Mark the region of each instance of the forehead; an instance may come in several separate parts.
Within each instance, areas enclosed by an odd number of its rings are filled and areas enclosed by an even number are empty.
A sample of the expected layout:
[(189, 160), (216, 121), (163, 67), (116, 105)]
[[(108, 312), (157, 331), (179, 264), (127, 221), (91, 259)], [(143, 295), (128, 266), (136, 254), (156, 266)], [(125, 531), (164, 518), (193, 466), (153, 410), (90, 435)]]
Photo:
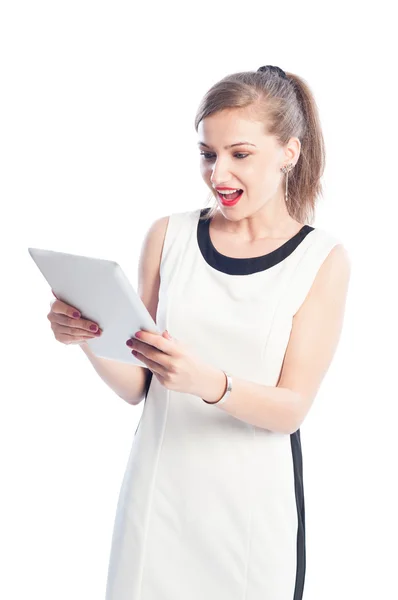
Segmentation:
[(198, 129), (199, 139), (209, 144), (222, 143), (233, 143), (237, 141), (244, 140), (256, 144), (264, 141), (272, 136), (266, 135), (266, 128), (264, 123), (256, 120), (241, 109), (222, 110), (203, 119), (199, 124)]

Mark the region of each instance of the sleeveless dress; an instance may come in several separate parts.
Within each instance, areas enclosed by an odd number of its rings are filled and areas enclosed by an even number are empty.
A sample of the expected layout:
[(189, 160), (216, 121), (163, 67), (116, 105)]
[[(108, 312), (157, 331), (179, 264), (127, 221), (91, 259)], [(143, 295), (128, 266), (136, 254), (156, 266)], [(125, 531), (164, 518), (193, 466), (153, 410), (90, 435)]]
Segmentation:
[[(248, 424), (190, 394), (166, 390), (151, 373), (142, 415), (134, 437), (118, 500), (111, 548), (105, 600), (302, 600), (306, 564), (304, 491), (300, 430), (290, 434), (275, 432)], [(186, 344), (207, 363), (234, 376), (268, 386), (277, 386), (294, 316), (305, 299), (322, 263), (339, 240), (326, 230), (304, 225), (297, 234), (277, 249), (263, 256), (251, 258), (232, 258), (220, 254), (212, 244), (209, 234), (209, 220), (199, 222), (199, 216), (210, 209), (204, 208), (170, 215), (161, 258), (159, 301), (156, 321), (160, 329)]]

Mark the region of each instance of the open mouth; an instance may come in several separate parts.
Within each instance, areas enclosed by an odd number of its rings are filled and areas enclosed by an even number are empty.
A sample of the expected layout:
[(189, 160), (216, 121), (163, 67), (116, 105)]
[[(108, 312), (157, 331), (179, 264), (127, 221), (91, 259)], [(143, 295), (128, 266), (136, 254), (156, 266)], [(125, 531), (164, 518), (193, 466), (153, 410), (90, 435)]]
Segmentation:
[(243, 193), (243, 190), (237, 190), (236, 192), (227, 194), (224, 194), (219, 191), (217, 191), (218, 196), (222, 204), (226, 206), (232, 206), (236, 204), (240, 199)]

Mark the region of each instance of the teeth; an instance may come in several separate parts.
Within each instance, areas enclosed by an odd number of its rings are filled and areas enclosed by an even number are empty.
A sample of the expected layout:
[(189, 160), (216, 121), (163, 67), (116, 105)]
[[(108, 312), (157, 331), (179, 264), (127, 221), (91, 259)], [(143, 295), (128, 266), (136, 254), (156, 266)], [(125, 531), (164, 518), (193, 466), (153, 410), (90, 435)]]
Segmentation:
[(223, 195), (226, 195), (234, 193), (239, 190), (237, 189), (233, 190), (231, 190), (225, 191), (227, 190), (222, 191), (218, 190), (219, 193)]

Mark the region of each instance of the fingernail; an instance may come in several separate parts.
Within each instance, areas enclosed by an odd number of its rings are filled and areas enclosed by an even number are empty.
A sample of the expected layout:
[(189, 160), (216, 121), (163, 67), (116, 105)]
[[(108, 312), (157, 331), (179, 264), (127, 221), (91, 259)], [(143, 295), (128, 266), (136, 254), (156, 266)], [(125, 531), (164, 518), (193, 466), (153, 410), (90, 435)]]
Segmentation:
[(131, 339), (129, 339), (126, 341), (126, 345), (130, 346), (130, 348), (133, 344)]
[(73, 311), (73, 317), (76, 318), (80, 318), (80, 313), (75, 311), (74, 313)]

